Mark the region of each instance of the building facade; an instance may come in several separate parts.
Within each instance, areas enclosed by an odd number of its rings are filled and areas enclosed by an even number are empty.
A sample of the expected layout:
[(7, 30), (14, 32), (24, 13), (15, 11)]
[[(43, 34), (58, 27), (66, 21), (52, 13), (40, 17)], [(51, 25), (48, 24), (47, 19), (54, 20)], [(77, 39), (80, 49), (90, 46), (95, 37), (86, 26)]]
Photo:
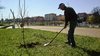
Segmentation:
[(57, 20), (60, 21), (64, 21), (65, 19), (64, 15), (61, 15), (61, 14), (57, 16)]
[(45, 20), (48, 21), (53, 21), (57, 20), (57, 18), (56, 14), (52, 13), (48, 14), (45, 14)]

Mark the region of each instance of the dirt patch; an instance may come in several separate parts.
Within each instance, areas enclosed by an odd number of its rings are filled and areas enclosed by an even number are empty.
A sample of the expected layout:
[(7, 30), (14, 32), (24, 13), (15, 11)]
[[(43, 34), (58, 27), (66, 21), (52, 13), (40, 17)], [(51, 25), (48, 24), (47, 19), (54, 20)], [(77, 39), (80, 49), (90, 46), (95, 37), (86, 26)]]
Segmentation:
[(21, 44), (17, 47), (20, 48), (33, 48), (37, 46), (37, 45), (41, 45), (41, 43), (37, 42), (30, 42), (32, 43)]

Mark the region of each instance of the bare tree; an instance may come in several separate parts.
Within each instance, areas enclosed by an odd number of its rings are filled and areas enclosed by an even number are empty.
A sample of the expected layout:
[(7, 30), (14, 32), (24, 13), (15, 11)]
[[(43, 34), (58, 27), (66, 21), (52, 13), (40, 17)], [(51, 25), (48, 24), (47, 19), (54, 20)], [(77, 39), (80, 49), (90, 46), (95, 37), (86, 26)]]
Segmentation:
[(24, 21), (25, 11), (26, 13), (25, 8), (25, 0), (24, 1), (24, 9), (23, 11), (21, 5), (20, 0), (19, 1), (19, 10), (20, 16), (22, 20), (21, 24), (20, 25), (23, 30), (22, 29), (23, 37), (23, 43), (25, 44), (24, 31), (24, 24), (25, 22)]
[(92, 11), (92, 13), (95, 19), (94, 22), (94, 24), (100, 24), (100, 7), (95, 7)]
[(100, 7), (95, 7), (94, 9), (93, 7), (92, 14), (96, 16), (96, 15), (100, 15)]
[[(5, 7), (4, 6), (0, 6), (0, 10), (5, 9)], [(3, 14), (1, 14), (2, 16), (2, 20), (3, 18)], [(2, 21), (1, 19), (2, 23), (4, 22)]]

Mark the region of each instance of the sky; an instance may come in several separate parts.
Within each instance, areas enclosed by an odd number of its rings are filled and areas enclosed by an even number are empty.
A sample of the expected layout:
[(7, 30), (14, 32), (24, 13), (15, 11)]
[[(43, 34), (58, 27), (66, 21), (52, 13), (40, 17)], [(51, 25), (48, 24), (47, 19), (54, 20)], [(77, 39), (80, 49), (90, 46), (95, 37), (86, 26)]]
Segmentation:
[[(26, 15), (24, 16), (31, 16), (29, 17), (40, 16), (44, 16), (46, 14), (52, 13), (56, 13), (57, 15), (62, 14), (63, 16), (63, 11), (59, 10), (58, 7), (60, 3), (65, 3), (66, 6), (71, 6), (69, 7), (75, 8), (73, 9), (77, 12), (75, 13), (83, 13), (81, 12), (91, 13), (92, 9), (95, 7), (99, 6), (100, 8), (100, 0), (26, 0)], [(12, 13), (11, 15), (10, 9), (12, 9), (14, 11), (15, 15), (15, 17), (19, 17), (18, 11), (20, 10), (18, 9), (19, 7), (18, 8), (19, 4), (18, 6), (19, 2), (18, 4), (19, 0), (0, 0), (0, 6), (4, 6), (6, 8), (1, 10), (0, 11), (0, 18), (3, 18), (1, 17), (6, 18), (12, 18)], [(22, 2), (21, 7), (23, 4), (23, 0), (21, 0), (21, 4)]]

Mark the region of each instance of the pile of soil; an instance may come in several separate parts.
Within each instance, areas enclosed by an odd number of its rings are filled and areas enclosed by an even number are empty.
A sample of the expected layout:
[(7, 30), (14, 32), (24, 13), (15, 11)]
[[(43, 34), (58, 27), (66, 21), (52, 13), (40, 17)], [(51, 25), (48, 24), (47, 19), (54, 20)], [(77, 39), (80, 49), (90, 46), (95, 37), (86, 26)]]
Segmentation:
[(32, 43), (20, 44), (19, 48), (33, 48), (37, 45), (38, 45), (42, 44), (38, 42), (30, 42)]

